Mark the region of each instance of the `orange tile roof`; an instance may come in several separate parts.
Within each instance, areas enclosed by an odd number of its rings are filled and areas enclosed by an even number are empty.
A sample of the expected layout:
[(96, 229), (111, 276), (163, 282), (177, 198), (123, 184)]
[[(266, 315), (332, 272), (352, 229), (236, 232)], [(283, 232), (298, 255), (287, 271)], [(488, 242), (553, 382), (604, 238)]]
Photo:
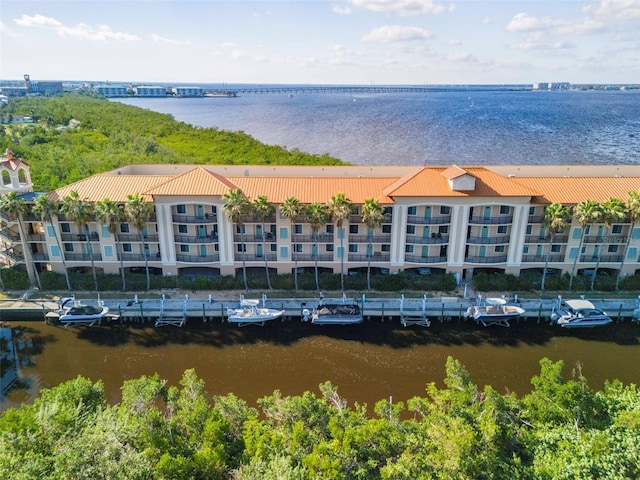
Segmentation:
[[(531, 197), (537, 195), (536, 191), (512, 181), (510, 177), (505, 177), (481, 167), (474, 167), (456, 170), (428, 167), (423, 167), (418, 171), (408, 175), (388, 187), (384, 192), (391, 197), (481, 197), (502, 196)], [(452, 191), (445, 173), (451, 174), (455, 177), (465, 173), (476, 177), (475, 190), (471, 191)]]
[(450, 167), (441, 172), (442, 175), (446, 178), (450, 180), (451, 180), (460, 176), (467, 174), (468, 172), (461, 168), (455, 165), (454, 165)]
[[(159, 183), (164, 182), (174, 177), (166, 175), (119, 175), (99, 174), (93, 176), (60, 188), (48, 194), (49, 199), (55, 202), (61, 202), (64, 197), (75, 191), (79, 194), (80, 198), (95, 202), (107, 198), (115, 202), (124, 203), (127, 199), (127, 195), (138, 193), (143, 194), (144, 191)], [(143, 195), (147, 200), (152, 201), (152, 196)]]
[(511, 179), (525, 187), (539, 192), (539, 196), (536, 200), (537, 203), (560, 203), (564, 205), (573, 205), (588, 199), (601, 203), (607, 201), (611, 197), (626, 201), (629, 191), (640, 191), (640, 177), (516, 177)]
[(235, 184), (225, 177), (216, 173), (211, 172), (202, 167), (197, 167), (182, 174), (173, 177), (161, 184), (157, 184), (143, 192), (147, 195), (152, 195), (157, 196), (161, 195), (172, 196), (190, 195), (191, 196), (217, 196), (226, 194), (229, 190), (237, 188)]
[(397, 179), (384, 177), (380, 178), (338, 178), (288, 177), (228, 177), (236, 185), (252, 200), (263, 194), (273, 203), (281, 203), (288, 197), (295, 196), (303, 205), (315, 202), (326, 203), (338, 193), (343, 193), (352, 203), (363, 204), (366, 199), (373, 198), (382, 204), (393, 204), (393, 200), (383, 194), (383, 189)]
[(21, 158), (15, 157), (13, 151), (9, 149), (6, 149), (5, 156), (0, 158), (0, 163), (5, 164), (9, 169), (15, 171), (21, 165), (31, 166)]

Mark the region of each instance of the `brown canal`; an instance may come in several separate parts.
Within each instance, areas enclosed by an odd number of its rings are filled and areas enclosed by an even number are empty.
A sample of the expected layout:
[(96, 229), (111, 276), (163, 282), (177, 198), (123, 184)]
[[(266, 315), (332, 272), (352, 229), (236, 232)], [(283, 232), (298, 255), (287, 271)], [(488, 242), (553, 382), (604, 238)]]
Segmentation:
[(367, 403), (371, 412), (375, 402), (392, 396), (394, 401), (405, 401), (415, 395), (422, 396), (428, 381), (443, 387), (446, 357), (453, 356), (464, 364), (479, 387), (489, 384), (501, 393), (512, 391), (521, 395), (530, 391), (530, 378), (539, 372), (539, 359), (564, 360), (567, 378), (578, 361), (592, 388), (601, 389), (605, 380), (617, 378), (626, 383), (640, 383), (640, 325), (631, 322), (615, 323), (605, 328), (567, 331), (531, 320), (509, 327), (482, 328), (470, 322), (442, 324), (434, 321), (430, 327), (402, 327), (397, 321), (384, 323), (373, 321), (351, 326), (320, 326), (294, 321), (239, 328), (230, 324), (194, 322), (183, 328), (124, 325), (93, 327), (64, 327), (25, 321), (4, 323), (13, 329), (23, 386), (10, 390), (0, 406), (1, 410), (35, 400), (40, 389), (54, 386), (79, 375), (104, 382), (107, 400), (113, 403), (119, 402), (121, 385), (126, 380), (156, 373), (173, 385), (177, 384), (184, 370), (194, 367), (211, 395), (233, 393), (254, 405), (256, 400), (278, 389), (285, 395), (297, 395), (307, 390), (319, 395), (318, 385), (329, 379), (349, 403)]

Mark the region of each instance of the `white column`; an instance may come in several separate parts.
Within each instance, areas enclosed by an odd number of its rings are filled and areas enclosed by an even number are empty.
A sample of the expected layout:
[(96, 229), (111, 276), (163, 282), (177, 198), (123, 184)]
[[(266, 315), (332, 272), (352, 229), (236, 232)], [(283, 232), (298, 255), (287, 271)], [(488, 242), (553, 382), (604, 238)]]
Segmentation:
[(156, 205), (156, 213), (160, 251), (163, 260), (163, 264), (172, 265), (176, 265), (176, 254), (175, 239), (173, 229), (173, 222), (172, 218), (171, 205), (165, 204)]
[(406, 236), (406, 220), (408, 208), (404, 205), (394, 205), (392, 208), (392, 228), (391, 237), (390, 260), (390, 266), (404, 266), (404, 260)]
[(448, 267), (461, 266), (464, 264), (469, 213), (471, 207), (467, 205), (455, 205), (451, 207), (451, 219), (449, 237), (448, 262)]
[(528, 215), (529, 205), (516, 205), (514, 210), (511, 228), (510, 240), (508, 248), (507, 263), (508, 266), (519, 266), (522, 261), (523, 249), (525, 241), (527, 224), (528, 224)]

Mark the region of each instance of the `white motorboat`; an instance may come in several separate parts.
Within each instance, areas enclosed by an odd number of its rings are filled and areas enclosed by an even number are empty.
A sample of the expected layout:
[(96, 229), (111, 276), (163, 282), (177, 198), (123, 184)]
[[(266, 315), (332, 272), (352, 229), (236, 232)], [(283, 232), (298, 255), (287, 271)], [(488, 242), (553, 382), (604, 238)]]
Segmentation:
[(581, 299), (560, 301), (558, 307), (553, 309), (550, 318), (552, 322), (565, 328), (588, 328), (610, 324), (612, 320), (605, 311), (595, 307), (593, 303), (587, 300)]
[(485, 326), (493, 325), (510, 326), (509, 321), (520, 316), (525, 313), (524, 309), (516, 305), (508, 304), (505, 298), (486, 298), (483, 303), (480, 298), (477, 305), (469, 307), (464, 316), (467, 318), (471, 318)]
[(321, 325), (325, 324), (344, 325), (361, 323), (363, 320), (363, 313), (357, 301), (344, 298), (340, 299), (325, 300), (322, 297), (317, 307), (311, 311), (308, 309), (303, 309), (303, 315), (302, 320)]
[(258, 324), (263, 325), (267, 321), (279, 318), (284, 314), (284, 310), (272, 309), (274, 308), (259, 307), (260, 301), (255, 299), (246, 299), (242, 298), (238, 308), (227, 308), (227, 318), (230, 323), (234, 323), (240, 326), (251, 324)]
[(55, 312), (50, 312), (46, 317), (55, 319), (65, 326), (74, 325), (81, 325), (92, 326), (100, 323), (103, 318), (108, 314), (109, 308), (101, 304), (95, 305), (85, 305), (77, 301), (72, 297), (60, 299), (60, 308)]

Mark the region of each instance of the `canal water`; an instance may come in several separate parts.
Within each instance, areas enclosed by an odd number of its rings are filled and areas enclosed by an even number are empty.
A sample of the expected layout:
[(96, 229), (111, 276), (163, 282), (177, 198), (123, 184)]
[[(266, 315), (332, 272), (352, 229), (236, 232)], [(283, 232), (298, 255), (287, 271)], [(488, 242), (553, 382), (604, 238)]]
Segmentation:
[(319, 395), (318, 384), (328, 380), (338, 387), (338, 393), (350, 403), (367, 403), (370, 413), (376, 401), (392, 397), (394, 401), (405, 401), (415, 395), (424, 395), (425, 384), (432, 382), (443, 387), (446, 357), (453, 356), (465, 365), (477, 386), (492, 385), (499, 393), (514, 392), (521, 395), (531, 390), (530, 378), (539, 372), (539, 359), (564, 360), (567, 379), (578, 363), (593, 388), (601, 388), (606, 380), (617, 378), (626, 383), (638, 383), (640, 379), (640, 325), (626, 321), (601, 329), (567, 331), (531, 320), (522, 321), (509, 327), (478, 327), (472, 322), (432, 323), (431, 327), (402, 327), (398, 321), (371, 321), (351, 326), (320, 326), (291, 321), (239, 328), (230, 324), (192, 322), (184, 328), (123, 325), (66, 328), (38, 322), (5, 322), (13, 331), (22, 385), (9, 391), (0, 405), (1, 410), (35, 400), (40, 389), (54, 386), (79, 375), (104, 382), (107, 400), (113, 403), (120, 402), (120, 388), (125, 380), (156, 373), (175, 386), (186, 369), (195, 368), (210, 395), (233, 393), (254, 405), (256, 400), (278, 389), (285, 395), (298, 395), (307, 390)]

